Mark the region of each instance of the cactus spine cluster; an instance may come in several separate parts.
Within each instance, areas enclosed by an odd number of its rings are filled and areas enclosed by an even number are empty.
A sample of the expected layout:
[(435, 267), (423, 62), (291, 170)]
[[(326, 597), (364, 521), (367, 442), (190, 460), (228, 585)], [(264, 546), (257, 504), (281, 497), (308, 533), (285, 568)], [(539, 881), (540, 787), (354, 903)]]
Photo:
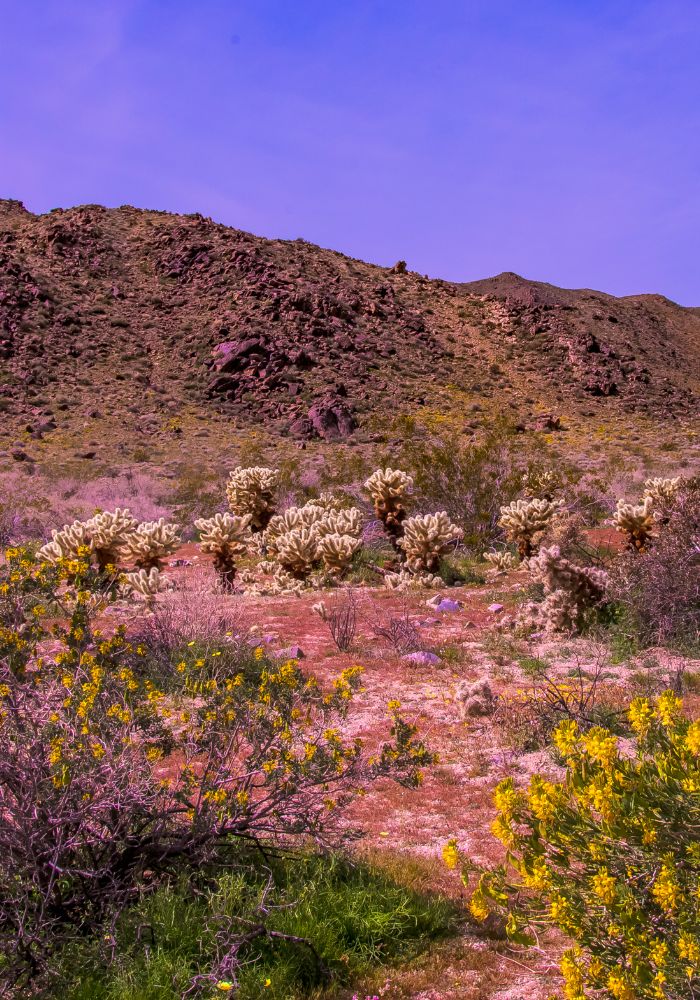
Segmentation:
[(507, 550), (498, 551), (495, 550), (484, 553), (483, 559), (490, 564), (494, 575), (501, 575), (514, 568), (518, 565), (518, 561), (515, 555), (511, 552)]
[(528, 561), (528, 569), (534, 581), (543, 584), (545, 599), (542, 604), (535, 606), (535, 613), (548, 631), (578, 631), (582, 626), (585, 612), (604, 600), (609, 577), (604, 571), (590, 567), (577, 566), (562, 556), (558, 546), (554, 545), (543, 549)]
[(218, 575), (224, 590), (232, 590), (236, 572), (236, 559), (245, 553), (252, 544), (252, 538), (250, 530), (251, 515), (240, 516), (227, 513), (218, 513), (211, 518), (195, 520), (195, 526), (201, 534), (199, 546), (202, 552), (212, 554), (214, 568)]
[(437, 569), (441, 556), (445, 555), (462, 536), (464, 531), (452, 523), (444, 510), (433, 514), (416, 515), (409, 518), (403, 524), (403, 537), (396, 543), (404, 551), (407, 570), (415, 574), (432, 573)]
[(509, 540), (517, 544), (520, 559), (528, 559), (536, 551), (537, 543), (559, 509), (562, 505), (562, 501), (554, 501), (544, 498), (520, 499), (500, 508), (499, 526), (503, 527)]
[(98, 567), (103, 573), (109, 567), (116, 568), (128, 538), (137, 527), (139, 521), (126, 509), (116, 508), (114, 512), (105, 511), (96, 515), (85, 524), (91, 539), (92, 547)]
[(226, 490), (229, 506), (232, 513), (239, 516), (250, 516), (250, 529), (256, 533), (263, 532), (267, 527), (274, 513), (274, 495), (279, 483), (279, 470), (258, 466), (246, 468), (238, 467), (230, 473)]
[(132, 558), (137, 568), (149, 571), (153, 569), (162, 569), (163, 560), (177, 549), (181, 541), (176, 526), (168, 523), (162, 517), (156, 521), (140, 523), (133, 532), (126, 537), (124, 547), (126, 554)]
[(645, 551), (653, 534), (654, 526), (654, 499), (648, 493), (639, 504), (629, 503), (621, 499), (617, 501), (617, 508), (611, 520), (617, 531), (626, 536), (628, 545), (632, 550), (641, 553)]
[(413, 486), (413, 478), (401, 470), (387, 468), (376, 470), (366, 481), (364, 485), (372, 498), (376, 517), (382, 521), (386, 532), (395, 548), (398, 548), (398, 540), (404, 535), (403, 524), (407, 514), (404, 502), (407, 494)]
[(143, 568), (125, 575), (127, 592), (138, 595), (145, 602), (148, 609), (152, 611), (156, 595), (165, 588), (166, 580), (161, 575), (159, 569), (154, 566), (149, 570)]
[(455, 699), (459, 706), (462, 718), (486, 716), (494, 712), (496, 705), (496, 700), (488, 680), (484, 677), (476, 681), (463, 681), (458, 684), (455, 693)]
[(677, 494), (683, 482), (682, 477), (675, 477), (673, 478), (653, 478), (647, 479), (644, 483), (643, 500), (647, 497), (651, 498), (653, 504), (667, 503), (673, 500)]

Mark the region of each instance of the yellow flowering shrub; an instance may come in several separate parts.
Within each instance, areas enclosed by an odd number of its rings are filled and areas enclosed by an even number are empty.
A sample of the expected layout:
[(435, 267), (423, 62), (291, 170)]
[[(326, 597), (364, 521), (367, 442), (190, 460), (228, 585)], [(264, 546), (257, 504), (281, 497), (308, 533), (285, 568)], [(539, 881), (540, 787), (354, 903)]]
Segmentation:
[[(633, 746), (622, 751), (615, 736), (598, 726), (583, 733), (573, 721), (563, 722), (554, 733), (554, 743), (565, 762), (566, 776), (557, 784), (535, 775), (526, 789), (518, 789), (511, 778), (501, 782), (494, 793), (498, 815), (492, 829), (508, 850), (506, 864), (494, 870), (484, 870), (461, 858), (464, 882), (476, 872), (479, 876), (468, 907), (479, 921), (494, 913), (504, 917), (507, 933), (516, 942), (527, 945), (547, 926), (559, 928), (573, 943), (560, 961), (566, 1000), (594, 997), (639, 1000), (700, 996), (700, 724), (687, 719), (680, 699), (670, 690), (654, 701), (638, 698), (629, 707), (629, 722), (634, 735)], [(449, 867), (457, 867), (458, 846), (451, 840), (443, 854)]]

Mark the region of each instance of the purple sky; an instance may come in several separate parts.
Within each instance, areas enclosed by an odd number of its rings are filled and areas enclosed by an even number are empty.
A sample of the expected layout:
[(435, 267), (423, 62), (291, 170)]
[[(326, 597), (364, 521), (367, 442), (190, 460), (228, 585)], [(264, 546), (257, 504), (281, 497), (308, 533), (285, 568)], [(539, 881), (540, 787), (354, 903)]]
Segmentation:
[(598, 288), (618, 294), (657, 290), (684, 304), (700, 304), (700, 0), (172, 0), (0, 0), (0, 196), (20, 198), (33, 211), (91, 202), (201, 213), (264, 236), (299, 237), (386, 265), (404, 257), (412, 269), (454, 280), (470, 280), (507, 270), (565, 286)]

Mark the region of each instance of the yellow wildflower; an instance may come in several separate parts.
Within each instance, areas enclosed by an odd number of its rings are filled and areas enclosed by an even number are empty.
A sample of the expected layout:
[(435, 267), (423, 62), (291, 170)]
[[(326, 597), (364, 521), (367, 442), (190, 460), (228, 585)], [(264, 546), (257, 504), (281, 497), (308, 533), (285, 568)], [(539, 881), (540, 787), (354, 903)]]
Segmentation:
[(459, 863), (460, 857), (457, 841), (453, 838), (448, 841), (442, 848), (442, 857), (444, 862), (449, 869), (455, 869)]
[(690, 752), (696, 755), (700, 755), (700, 722), (694, 722), (688, 728), (685, 739), (685, 746)]
[(635, 994), (624, 975), (617, 971), (612, 971), (608, 977), (608, 988), (615, 1000), (635, 1000)]
[(648, 699), (639, 697), (633, 700), (630, 706), (628, 713), (631, 727), (635, 733), (640, 736), (644, 736), (648, 730), (655, 715), (654, 711)]
[(669, 690), (663, 693), (657, 700), (657, 713), (663, 724), (667, 727), (673, 725), (675, 717), (682, 707), (682, 700)]
[(615, 879), (611, 876), (606, 868), (601, 868), (591, 879), (591, 887), (593, 892), (606, 906), (610, 906), (614, 903), (615, 897), (615, 888), (616, 884)]
[(673, 868), (669, 864), (664, 863), (652, 888), (652, 894), (662, 909), (668, 913), (675, 910), (681, 898), (681, 890), (676, 880)]

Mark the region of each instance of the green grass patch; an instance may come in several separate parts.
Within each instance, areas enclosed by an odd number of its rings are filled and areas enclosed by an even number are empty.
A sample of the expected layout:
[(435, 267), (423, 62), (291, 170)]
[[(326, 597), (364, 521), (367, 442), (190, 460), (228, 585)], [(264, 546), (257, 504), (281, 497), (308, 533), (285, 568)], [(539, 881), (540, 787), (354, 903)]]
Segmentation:
[[(389, 962), (408, 960), (423, 952), (430, 942), (451, 935), (456, 915), (452, 902), (402, 884), (373, 864), (352, 865), (338, 856), (314, 857), (271, 862), (275, 886), (265, 900), (270, 929), (310, 940), (326, 971), (322, 969), (308, 945), (260, 937), (243, 948), (237, 1000), (291, 1000), (308, 997), (333, 996), (337, 989)], [(61, 1000), (179, 1000), (195, 975), (207, 975), (216, 965), (216, 932), (227, 926), (243, 931), (247, 921), (258, 922), (260, 902), (269, 873), (259, 865), (225, 874), (196, 896), (174, 887), (162, 888), (133, 907), (119, 922), (115, 962), (108, 966), (96, 940), (61, 957)], [(196, 996), (224, 995), (211, 986)]]

